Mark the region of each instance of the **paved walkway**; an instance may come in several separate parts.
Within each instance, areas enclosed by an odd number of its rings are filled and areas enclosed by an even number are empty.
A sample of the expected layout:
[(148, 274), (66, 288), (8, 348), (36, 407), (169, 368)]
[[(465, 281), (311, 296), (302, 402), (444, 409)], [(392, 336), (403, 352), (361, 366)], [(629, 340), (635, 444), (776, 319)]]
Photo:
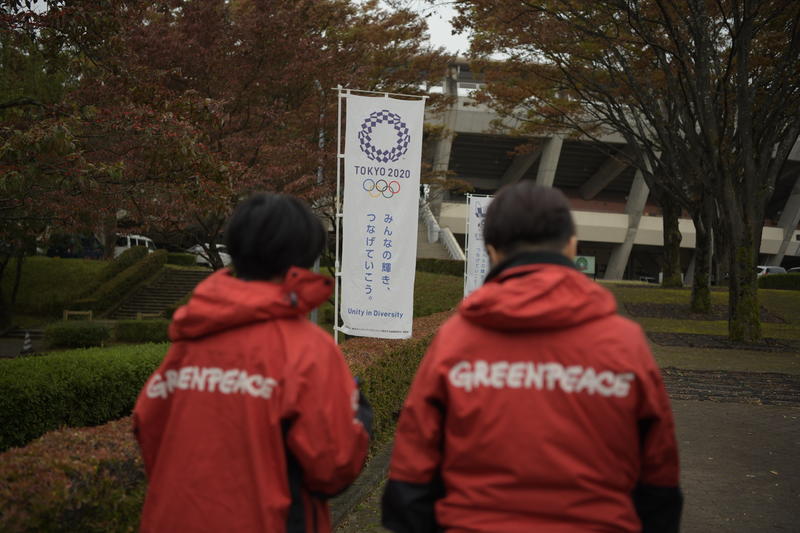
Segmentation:
[[(682, 531), (688, 533), (800, 532), (800, 403), (800, 354), (771, 354), (722, 350), (708, 350), (691, 354), (656, 348), (656, 357), (664, 369), (665, 382), (671, 395), (681, 456), (683, 490), (685, 498)], [(349, 496), (334, 501), (334, 516), (343, 516), (336, 533), (358, 533), (381, 532), (379, 504), (383, 485), (373, 481), (351, 492)], [(369, 466), (371, 480), (381, 479), (389, 455), (379, 456)]]
[(673, 402), (682, 468), (682, 483), (685, 499), (682, 532), (779, 532), (800, 531), (798, 508), (800, 504), (800, 407), (790, 407), (678, 400)]
[[(13, 338), (4, 338), (0, 338), (0, 358), (15, 358), (19, 355), (23, 345), (23, 339)], [(43, 341), (40, 339), (33, 339), (32, 344), (34, 350), (39, 351), (43, 349)]]

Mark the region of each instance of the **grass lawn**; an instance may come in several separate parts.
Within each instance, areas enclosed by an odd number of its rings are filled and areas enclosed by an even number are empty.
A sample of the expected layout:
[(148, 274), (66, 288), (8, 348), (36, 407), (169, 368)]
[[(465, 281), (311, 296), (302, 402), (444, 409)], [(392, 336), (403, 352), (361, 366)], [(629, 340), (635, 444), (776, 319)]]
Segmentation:
[[(456, 308), (461, 299), (463, 294), (463, 277), (417, 271), (415, 277), (414, 300), (414, 318), (421, 317)], [(332, 333), (333, 303), (327, 302), (320, 307), (321, 327)], [(332, 275), (329, 270), (323, 274)]]
[[(666, 319), (643, 317), (633, 317), (646, 331), (656, 333), (681, 333), (715, 335), (728, 336), (728, 321), (712, 321), (677, 319)], [(800, 340), (800, 324), (761, 323), (763, 337), (770, 338)]]
[[(37, 256), (26, 259), (17, 300), (15, 323), (25, 327), (35, 327), (58, 315), (68, 303), (86, 293), (96, 285), (107, 263), (103, 261), (76, 259), (49, 258)], [(420, 317), (455, 308), (463, 296), (463, 277), (419, 271), (415, 274), (414, 317)], [(762, 323), (762, 330), (765, 337), (800, 341), (800, 291), (761, 289), (759, 293), (760, 303), (771, 313), (784, 319), (786, 323)], [(624, 313), (624, 303), (636, 303), (689, 305), (690, 289), (662, 289), (649, 284), (613, 283), (602, 282), (616, 297)], [(727, 322), (723, 320), (701, 320), (702, 316), (687, 318), (654, 318), (633, 316), (648, 332), (664, 332), (727, 335)], [(320, 308), (320, 322), (328, 331), (332, 331), (333, 305), (328, 301)], [(14, 263), (7, 267), (2, 283), (4, 294), (9, 297), (13, 279)], [(728, 291), (718, 289), (711, 292), (712, 305), (727, 306)], [(323, 269), (323, 273), (332, 274), (329, 269)]]
[[(787, 323), (774, 323), (762, 322), (762, 332), (764, 337), (782, 339), (800, 340), (800, 291), (759, 289), (759, 303), (770, 312), (784, 319)], [(638, 317), (633, 317), (646, 331), (661, 333), (687, 333), (728, 336), (727, 320), (702, 320), (702, 314), (690, 319)], [(621, 306), (626, 303), (675, 304), (689, 305), (691, 289), (663, 289), (651, 286), (642, 288), (603, 283), (614, 294)], [(728, 306), (728, 292), (724, 290), (716, 290), (711, 293), (712, 305)]]
[[(14, 312), (23, 315), (48, 316), (58, 316), (67, 304), (89, 291), (98, 284), (103, 270), (109, 263), (98, 260), (55, 258), (39, 256), (25, 258)], [(6, 299), (10, 299), (16, 267), (15, 262), (11, 261), (5, 270), (2, 282), (3, 293)], [(29, 322), (31, 317), (26, 317), (24, 321)]]
[[(650, 284), (637, 287), (626, 285), (621, 286), (614, 283), (609, 283), (601, 282), (601, 284), (612, 292), (620, 303), (645, 303), (668, 304), (689, 304), (691, 292), (690, 289), (662, 289), (657, 286)], [(728, 296), (727, 291), (712, 291), (711, 298), (713, 305), (727, 305), (728, 301)], [(773, 292), (792, 292), (790, 291), (770, 291)]]

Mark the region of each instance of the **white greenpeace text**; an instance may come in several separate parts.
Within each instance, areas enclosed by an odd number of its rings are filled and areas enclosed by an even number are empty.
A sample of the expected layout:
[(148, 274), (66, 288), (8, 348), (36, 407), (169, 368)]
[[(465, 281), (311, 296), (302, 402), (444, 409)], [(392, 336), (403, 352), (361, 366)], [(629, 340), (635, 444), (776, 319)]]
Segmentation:
[(449, 372), (449, 381), (453, 387), (461, 388), (469, 392), (480, 387), (500, 389), (507, 388), (519, 388), (554, 391), (557, 387), (565, 393), (579, 393), (596, 394), (608, 397), (626, 397), (629, 393), (631, 383), (634, 379), (634, 373), (616, 373), (606, 370), (598, 372), (594, 368), (575, 365), (565, 367), (556, 362), (516, 362), (500, 361), (491, 363), (481, 360), (473, 361), (462, 361), (454, 365)]
[(245, 370), (237, 369), (224, 369), (213, 367), (186, 366), (176, 370), (166, 370), (163, 375), (158, 372), (153, 375), (146, 386), (146, 395), (150, 398), (166, 398), (176, 390), (192, 390), (204, 392), (227, 394), (246, 394), (259, 398), (269, 399), (278, 382), (272, 378), (256, 374), (248, 374)]

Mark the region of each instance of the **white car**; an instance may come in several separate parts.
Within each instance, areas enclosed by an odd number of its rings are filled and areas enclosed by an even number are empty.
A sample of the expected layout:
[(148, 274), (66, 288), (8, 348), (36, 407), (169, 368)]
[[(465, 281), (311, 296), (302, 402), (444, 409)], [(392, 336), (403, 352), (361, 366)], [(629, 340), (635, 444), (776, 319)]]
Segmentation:
[(756, 267), (757, 269), (757, 277), (761, 277), (765, 275), (776, 274), (786, 274), (787, 272), (783, 267), (777, 266), (770, 266), (760, 265)]
[[(196, 263), (200, 265), (211, 267), (212, 265), (207, 253), (206, 249), (210, 248), (210, 244), (205, 244), (205, 248), (203, 245), (197, 244), (188, 249), (187, 252), (194, 254), (196, 257)], [(217, 244), (216, 248), (224, 267), (229, 266), (232, 262), (231, 257), (227, 252), (227, 247), (223, 244)]]
[(114, 252), (114, 257), (116, 258), (129, 248), (140, 246), (146, 247), (149, 253), (155, 252), (156, 248), (154, 241), (148, 237), (140, 235), (117, 235)]

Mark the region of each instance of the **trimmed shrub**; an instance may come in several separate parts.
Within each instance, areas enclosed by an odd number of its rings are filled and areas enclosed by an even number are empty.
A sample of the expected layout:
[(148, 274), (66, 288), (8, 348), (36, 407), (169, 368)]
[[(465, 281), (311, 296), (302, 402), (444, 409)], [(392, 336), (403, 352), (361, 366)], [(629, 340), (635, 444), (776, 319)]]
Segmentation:
[(125, 320), (117, 322), (115, 330), (115, 337), (117, 341), (131, 343), (159, 343), (168, 342), (168, 337), (167, 332), (170, 321), (165, 319), (154, 319), (152, 320)]
[(416, 270), (421, 271), (440, 274), (444, 274), (462, 277), (464, 276), (465, 268), (465, 262), (459, 260), (424, 258), (419, 258), (416, 262)]
[(148, 255), (148, 248), (141, 246), (136, 246), (128, 249), (123, 252), (111, 262), (108, 264), (103, 273), (103, 279), (107, 280), (112, 278), (140, 261)]
[(70, 531), (93, 532), (137, 531), (146, 485), (144, 471), (138, 448), (131, 432), (132, 420), (128, 417), (96, 428), (67, 429), (51, 432), (28, 446), (11, 450), (0, 455), (0, 530), (7, 532), (57, 532)]
[(166, 263), (171, 265), (186, 266), (197, 266), (196, 259), (195, 255), (187, 253), (169, 252), (167, 255), (167, 259)]
[[(104, 272), (108, 265), (105, 261), (85, 259), (72, 259), (38, 256), (24, 258), (20, 283), (14, 308), (15, 313), (57, 317), (77, 299), (86, 295), (98, 287), (104, 278)], [(7, 266), (1, 280), (3, 292), (8, 299), (12, 291), (16, 268), (16, 259), (12, 259)]]
[(64, 426), (75, 427), (98, 425), (129, 414), (140, 390), (149, 376), (161, 362), (166, 351), (167, 344), (144, 345), (64, 351), (38, 357), (27, 357), (0, 361), (0, 425), (0, 450), (23, 445), (46, 432)]
[(772, 274), (763, 276), (758, 279), (758, 287), (766, 289), (796, 290), (800, 290), (800, 273), (788, 273), (786, 274)]
[[(41, 531), (134, 531), (138, 529), (139, 514), (146, 489), (146, 481), (141, 460), (131, 430), (131, 418), (125, 418), (96, 428), (64, 429), (50, 433), (25, 447), (8, 451), (0, 456), (0, 530), (11, 533)], [(372, 453), (384, 444), (392, 435), (396, 421), (419, 361), (435, 331), (449, 312), (414, 320), (414, 338), (404, 340), (352, 339), (341, 346), (354, 373), (362, 379), (361, 387), (373, 406), (375, 436), (371, 448)], [(128, 376), (103, 376), (98, 381), (126, 383), (137, 392), (164, 356), (165, 345), (125, 347), (127, 355), (114, 352), (121, 362), (140, 363), (139, 371)], [(6, 405), (7, 399), (0, 397), (0, 413), (23, 412), (18, 404)], [(43, 367), (31, 375), (41, 387), (45, 386)], [(83, 352), (107, 358), (110, 349)], [(17, 374), (11, 378), (20, 383), (27, 377)], [(0, 387), (6, 379), (0, 368)], [(28, 360), (41, 361), (54, 356), (46, 356)], [(148, 350), (132, 357), (134, 351)], [(129, 412), (135, 398), (135, 392), (130, 401)], [(0, 429), (6, 420), (0, 419)]]
[(45, 331), (45, 340), (50, 348), (84, 348), (100, 346), (110, 337), (110, 330), (108, 326), (102, 323), (91, 321), (62, 321), (48, 325)]
[(421, 339), (410, 339), (401, 346), (384, 354), (375, 362), (360, 373), (361, 389), (366, 397), (370, 402), (374, 412), (373, 429), (374, 437), (371, 443), (371, 453), (392, 437), (399, 414), (418, 365), (433, 335), (429, 335)]
[(166, 262), (167, 254), (166, 250), (159, 250), (148, 255), (103, 284), (89, 297), (76, 301), (73, 306), (78, 309), (91, 310), (99, 313), (108, 310), (122, 300), (124, 296), (138, 285), (158, 272)]

